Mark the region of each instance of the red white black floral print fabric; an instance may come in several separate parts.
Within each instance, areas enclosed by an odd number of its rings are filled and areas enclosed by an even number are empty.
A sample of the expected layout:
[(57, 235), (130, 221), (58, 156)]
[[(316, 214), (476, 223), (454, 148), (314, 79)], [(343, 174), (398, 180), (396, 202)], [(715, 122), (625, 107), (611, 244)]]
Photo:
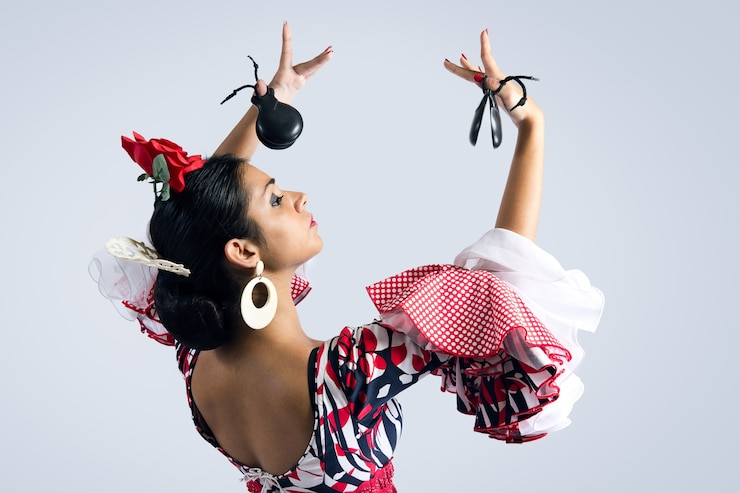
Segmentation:
[[(266, 491), (355, 491), (371, 480), (392, 458), (401, 430), (401, 409), (394, 397), (423, 377), (433, 373), (443, 376), (443, 390), (456, 392), (459, 411), (476, 416), (475, 429), (497, 439), (518, 442), (539, 438), (545, 434), (524, 435), (518, 430), (517, 421), (529, 418), (558, 397), (558, 389), (555, 383), (559, 362), (568, 358), (568, 352), (547, 330), (507, 285), (488, 272), (472, 271), (454, 266), (423, 266), (390, 278), (367, 288), (381, 313), (381, 320), (358, 328), (348, 328), (313, 351), (309, 365), (309, 389), (314, 398), (315, 426), (311, 441), (296, 468), (281, 476), (271, 476), (228, 457), (242, 472), (252, 486), (269, 487)], [(179, 347), (178, 358), (188, 387), (188, 396), (196, 425), (204, 438), (222, 451), (199, 413), (190, 393), (190, 377), (199, 352)]]
[(394, 492), (391, 461), (401, 430), (401, 408), (394, 396), (440, 366), (447, 357), (420, 348), (406, 336), (376, 323), (356, 328), (346, 328), (336, 337), (324, 343), (313, 351), (308, 366), (308, 386), (314, 401), (314, 432), (305, 452), (295, 468), (280, 476), (273, 476), (239, 462), (228, 455), (219, 445), (194, 403), (190, 387), (192, 373), (200, 352), (178, 345), (178, 363), (185, 377), (188, 398), (196, 428), (205, 439), (225, 455), (244, 474), (248, 487), (256, 491), (313, 492)]
[(420, 346), (433, 352), (455, 356), (434, 372), (443, 377), (442, 389), (456, 393), (459, 412), (476, 415), (475, 430), (509, 442), (522, 442), (541, 438), (545, 433), (523, 434), (516, 424), (536, 414), (547, 404), (557, 399), (559, 390), (555, 380), (564, 370), (562, 364), (571, 359), (570, 352), (557, 340), (508, 285), (488, 271), (470, 270), (452, 265), (428, 265), (405, 271), (368, 287), (368, 292), (381, 315), (381, 322), (408, 335)]
[[(428, 265), (409, 270), (368, 287), (368, 293), (379, 311), (379, 320), (364, 326), (346, 329), (313, 351), (307, 369), (307, 384), (314, 399), (314, 433), (296, 468), (276, 477), (230, 458), (219, 446), (192, 399), (190, 383), (199, 352), (176, 344), (179, 367), (184, 375), (194, 422), (202, 436), (225, 454), (243, 475), (249, 492), (325, 492), (394, 493), (392, 459), (402, 425), (401, 408), (395, 396), (428, 374), (440, 375), (442, 390), (456, 393), (458, 411), (475, 416), (474, 430), (508, 442), (528, 442), (567, 425), (569, 412), (584, 390), (581, 381), (573, 372), (584, 355), (575, 335), (581, 330), (595, 331), (603, 311), (604, 297), (580, 270), (564, 270), (557, 261), (530, 241), (509, 231), (494, 229), (456, 256), (455, 265)], [(122, 315), (139, 321), (144, 332), (164, 343), (170, 343), (160, 329), (150, 298), (151, 278), (138, 283), (129, 266), (109, 265), (97, 258), (91, 271), (104, 295), (114, 301), (124, 299)], [(307, 283), (294, 284), (294, 297), (298, 302), (309, 290)]]

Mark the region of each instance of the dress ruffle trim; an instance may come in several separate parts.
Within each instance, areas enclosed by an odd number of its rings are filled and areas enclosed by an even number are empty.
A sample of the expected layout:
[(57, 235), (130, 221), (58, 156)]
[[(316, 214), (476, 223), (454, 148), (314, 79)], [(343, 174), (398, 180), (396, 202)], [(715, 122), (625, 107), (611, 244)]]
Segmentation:
[[(118, 312), (128, 320), (136, 320), (139, 324), (141, 331), (149, 337), (161, 344), (171, 346), (175, 344), (175, 340), (158, 318), (154, 302), (154, 287), (158, 271), (156, 268), (114, 257), (101, 250), (93, 258), (88, 267), (89, 273), (98, 286), (99, 292), (112, 303)], [(298, 304), (307, 296), (311, 289), (308, 279), (297, 274), (292, 277), (291, 288), (291, 294), (294, 304)], [(300, 268), (299, 273), (305, 272), (305, 265)]]
[(136, 320), (143, 334), (162, 344), (170, 346), (174, 345), (175, 340), (159, 320), (154, 307), (153, 292), (158, 270), (156, 268), (137, 263), (116, 258), (104, 252), (100, 252), (95, 255), (88, 268), (90, 275), (97, 284), (100, 294), (109, 300), (120, 314), (127, 320)]
[[(503, 348), (504, 339), (513, 329), (522, 329), (526, 345), (541, 347), (554, 359), (561, 361), (570, 359), (569, 353), (532, 313), (515, 292), (490, 272), (469, 270), (453, 265), (427, 265), (408, 270), (367, 287), (368, 294), (381, 315), (391, 316), (398, 311), (404, 312), (412, 324), (410, 336), (421, 337), (423, 347), (458, 357), (484, 358), (498, 354)], [(413, 332), (413, 326), (420, 334)]]
[(583, 392), (582, 382), (573, 372), (584, 355), (576, 336), (578, 330), (595, 331), (603, 309), (603, 294), (591, 285), (581, 271), (565, 271), (555, 259), (530, 241), (510, 231), (494, 229), (456, 257), (456, 265), (427, 265), (408, 270), (367, 287), (368, 293), (380, 314), (380, 322), (391, 329), (405, 334), (425, 349), (449, 356), (444, 365), (433, 372), (441, 377), (441, 390), (456, 393), (458, 412), (475, 416), (474, 430), (511, 443), (533, 441), (570, 424), (568, 415)]
[(368, 293), (380, 314), (381, 324), (412, 337), (417, 344), (428, 350), (452, 356), (434, 373), (442, 377), (442, 390), (457, 393), (457, 409), (462, 413), (476, 416), (474, 430), (508, 442), (522, 442), (543, 437), (543, 432), (525, 436), (519, 432), (517, 423), (533, 416), (558, 398), (559, 392), (555, 379), (562, 371), (562, 364), (571, 359), (570, 353), (542, 324), (511, 289), (490, 272), (472, 271), (452, 265), (428, 265), (406, 271), (368, 287)]

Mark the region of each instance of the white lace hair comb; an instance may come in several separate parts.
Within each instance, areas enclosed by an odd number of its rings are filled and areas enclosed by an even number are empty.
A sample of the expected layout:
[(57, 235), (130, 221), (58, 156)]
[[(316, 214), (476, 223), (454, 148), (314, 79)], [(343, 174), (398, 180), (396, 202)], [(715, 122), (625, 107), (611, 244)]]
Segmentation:
[(168, 260), (162, 259), (156, 251), (143, 243), (127, 237), (120, 237), (116, 238), (112, 238), (106, 242), (105, 247), (107, 252), (117, 258), (142, 264), (179, 275), (186, 277), (190, 275), (191, 271), (182, 264), (178, 264)]

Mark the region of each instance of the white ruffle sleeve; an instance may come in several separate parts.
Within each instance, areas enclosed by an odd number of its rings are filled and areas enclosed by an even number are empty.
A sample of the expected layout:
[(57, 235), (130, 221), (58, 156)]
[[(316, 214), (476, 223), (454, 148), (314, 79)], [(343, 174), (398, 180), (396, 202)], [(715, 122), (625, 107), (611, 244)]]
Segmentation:
[(591, 284), (587, 276), (579, 270), (565, 270), (557, 259), (527, 238), (506, 229), (494, 229), (487, 232), (477, 241), (463, 250), (455, 259), (454, 264), (470, 269), (489, 271), (508, 284), (550, 331), (571, 353), (571, 360), (564, 362), (565, 371), (556, 380), (560, 388), (560, 395), (558, 400), (543, 408), (542, 412), (519, 424), (521, 433), (539, 433), (557, 430), (570, 424), (568, 416), (574, 404), (583, 393), (584, 385), (578, 376), (573, 373), (584, 357), (584, 352), (577, 339), (578, 331), (594, 332), (600, 322), (605, 302), (603, 293)]
[(459, 254), (454, 265), (427, 265), (408, 270), (369, 286), (368, 293), (380, 314), (380, 321), (389, 328), (405, 334), (423, 349), (451, 356), (435, 373), (442, 377), (442, 389), (456, 394), (458, 411), (476, 416), (474, 429), (497, 439), (515, 442), (534, 440), (570, 424), (568, 415), (583, 391), (583, 383), (573, 372), (583, 358), (584, 352), (577, 340), (578, 330), (595, 331), (605, 303), (603, 295), (581, 271), (563, 269), (556, 259), (526, 238), (507, 230), (494, 229)]

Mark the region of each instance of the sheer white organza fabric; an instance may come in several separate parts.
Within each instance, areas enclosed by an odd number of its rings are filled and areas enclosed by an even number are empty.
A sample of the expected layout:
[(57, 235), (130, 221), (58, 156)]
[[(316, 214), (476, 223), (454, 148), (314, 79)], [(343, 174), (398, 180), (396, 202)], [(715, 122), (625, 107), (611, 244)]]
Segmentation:
[[(456, 256), (454, 264), (469, 269), (490, 271), (510, 286), (554, 336), (570, 351), (572, 358), (564, 363), (564, 370), (555, 381), (560, 389), (559, 398), (536, 415), (519, 423), (519, 430), (524, 436), (560, 430), (570, 424), (569, 415), (575, 402), (581, 397), (585, 386), (574, 372), (584, 358), (584, 352), (577, 339), (578, 331), (594, 332), (600, 321), (604, 305), (604, 296), (580, 270), (565, 270), (555, 258), (527, 238), (503, 229), (492, 229)], [(156, 268), (116, 258), (101, 250), (93, 257), (88, 269), (103, 296), (109, 299), (124, 318), (138, 321), (142, 330), (150, 337), (164, 344), (173, 344), (172, 337), (158, 320), (152, 301), (152, 290), (157, 274)], [(306, 279), (305, 264), (296, 274), (301, 278)], [(304, 296), (309, 289), (303, 289)]]
[[(112, 256), (104, 249), (95, 254), (88, 267), (89, 273), (98, 286), (99, 292), (112, 303), (116, 310), (127, 320), (139, 322), (142, 331), (151, 338), (165, 345), (174, 345), (175, 340), (158, 319), (153, 302), (153, 289), (158, 273), (158, 269), (154, 267)], [(307, 278), (307, 264), (303, 264), (297, 270), (293, 279), (292, 292), (295, 304), (299, 302), (311, 291)]]
[(157, 276), (158, 270), (154, 267), (114, 257), (102, 249), (95, 254), (88, 267), (89, 273), (98, 286), (99, 291), (105, 298), (109, 299), (117, 311), (126, 319), (132, 321), (138, 321), (142, 329), (147, 335), (164, 344), (171, 345), (175, 342), (169, 333), (157, 318), (153, 306), (153, 287)]
[(579, 270), (565, 270), (557, 259), (525, 237), (504, 229), (492, 229), (455, 257), (455, 264), (462, 267), (489, 271), (508, 284), (522, 299), (536, 316), (571, 353), (572, 359), (564, 364), (565, 370), (556, 381), (560, 388), (560, 394), (557, 400), (544, 408), (542, 412), (520, 423), (521, 434), (549, 433), (570, 425), (569, 415), (575, 402), (582, 396), (584, 386), (580, 378), (573, 373), (583, 359), (584, 352), (577, 340), (577, 333), (582, 330), (594, 332), (599, 324), (604, 306), (604, 294), (597, 288), (592, 286), (587, 276)]

